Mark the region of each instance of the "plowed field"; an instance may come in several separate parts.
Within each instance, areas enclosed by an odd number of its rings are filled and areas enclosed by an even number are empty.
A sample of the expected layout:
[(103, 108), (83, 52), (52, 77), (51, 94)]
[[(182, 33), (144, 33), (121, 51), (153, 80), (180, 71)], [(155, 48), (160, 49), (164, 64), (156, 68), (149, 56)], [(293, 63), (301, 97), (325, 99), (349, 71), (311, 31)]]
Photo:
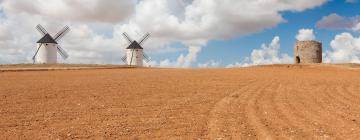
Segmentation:
[(0, 71), (0, 139), (145, 139), (291, 139), (359, 139), (360, 135), (360, 69), (356, 66), (306, 65), (280, 65), (233, 69), (133, 69), (127, 68), (39, 71)]

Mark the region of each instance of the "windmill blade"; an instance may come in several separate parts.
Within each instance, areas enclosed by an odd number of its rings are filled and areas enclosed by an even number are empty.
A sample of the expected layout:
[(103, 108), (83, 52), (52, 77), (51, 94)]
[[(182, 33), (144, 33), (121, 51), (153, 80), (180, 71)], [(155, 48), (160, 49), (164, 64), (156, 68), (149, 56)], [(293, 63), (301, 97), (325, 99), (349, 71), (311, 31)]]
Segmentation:
[(37, 30), (44, 36), (49, 33), (47, 32), (39, 23), (36, 27)]
[(123, 34), (123, 35), (126, 40), (131, 44), (133, 41), (125, 31)]
[(57, 48), (58, 52), (62, 57), (64, 59), (66, 59), (70, 56), (65, 52), (67, 51), (63, 50), (59, 45)]
[(143, 53), (144, 58), (146, 62), (147, 63), (151, 61), (150, 57), (145, 53)]
[(126, 55), (121, 58), (124, 63), (127, 63), (127, 56)]
[(36, 52), (32, 58), (33, 62), (34, 63), (35, 63), (36, 57), (39, 51), (43, 44), (39, 44), (41, 45), (38, 47)]
[(58, 41), (67, 34), (70, 30), (69, 26), (66, 26), (56, 34), (54, 38), (55, 41)]
[(146, 34), (145, 34), (141, 40), (139, 42), (140, 45), (144, 43), (143, 42), (147, 40), (150, 36), (150, 34), (148, 33)]

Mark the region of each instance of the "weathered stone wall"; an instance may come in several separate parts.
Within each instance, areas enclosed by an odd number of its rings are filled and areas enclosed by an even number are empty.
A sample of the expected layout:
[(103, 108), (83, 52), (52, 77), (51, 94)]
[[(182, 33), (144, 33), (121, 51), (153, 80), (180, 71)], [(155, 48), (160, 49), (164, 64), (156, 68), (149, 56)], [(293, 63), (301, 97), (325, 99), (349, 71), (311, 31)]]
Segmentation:
[(304, 63), (322, 63), (322, 43), (321, 43), (317, 41), (297, 41), (295, 45), (294, 52), (294, 58), (295, 64)]

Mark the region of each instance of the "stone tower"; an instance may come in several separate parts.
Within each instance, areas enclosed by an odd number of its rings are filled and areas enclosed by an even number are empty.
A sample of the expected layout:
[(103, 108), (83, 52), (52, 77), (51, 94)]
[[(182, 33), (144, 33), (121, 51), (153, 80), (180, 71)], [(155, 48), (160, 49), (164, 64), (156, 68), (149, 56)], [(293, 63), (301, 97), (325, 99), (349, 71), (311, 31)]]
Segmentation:
[(321, 43), (317, 41), (297, 41), (295, 45), (294, 52), (294, 58), (295, 64), (314, 63), (322, 63), (322, 43)]

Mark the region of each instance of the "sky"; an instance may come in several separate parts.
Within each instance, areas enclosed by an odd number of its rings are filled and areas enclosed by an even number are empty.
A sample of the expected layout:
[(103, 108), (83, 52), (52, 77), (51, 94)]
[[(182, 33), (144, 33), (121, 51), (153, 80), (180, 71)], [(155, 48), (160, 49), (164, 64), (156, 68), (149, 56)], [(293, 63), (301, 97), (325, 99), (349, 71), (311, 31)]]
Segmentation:
[(42, 37), (34, 27), (38, 24), (44, 26), (53, 36), (66, 25), (70, 26), (71, 30), (59, 43), (64, 50), (71, 56), (65, 60), (59, 57), (60, 63), (79, 64), (123, 64), (121, 57), (125, 55), (125, 48), (129, 45), (122, 35), (125, 31), (134, 39), (139, 40), (145, 33), (150, 33), (151, 37), (143, 44), (144, 50), (152, 60), (145, 65), (158, 67), (197, 68), (239, 67), (268, 64), (288, 64), (293, 63), (293, 48), (296, 40), (316, 40), (323, 43), (323, 59), (325, 63), (360, 63), (360, 1), (355, 0), (230, 0), (93, 0), (0, 0), (0, 64), (32, 63), (31, 59), (36, 51), (36, 42)]

